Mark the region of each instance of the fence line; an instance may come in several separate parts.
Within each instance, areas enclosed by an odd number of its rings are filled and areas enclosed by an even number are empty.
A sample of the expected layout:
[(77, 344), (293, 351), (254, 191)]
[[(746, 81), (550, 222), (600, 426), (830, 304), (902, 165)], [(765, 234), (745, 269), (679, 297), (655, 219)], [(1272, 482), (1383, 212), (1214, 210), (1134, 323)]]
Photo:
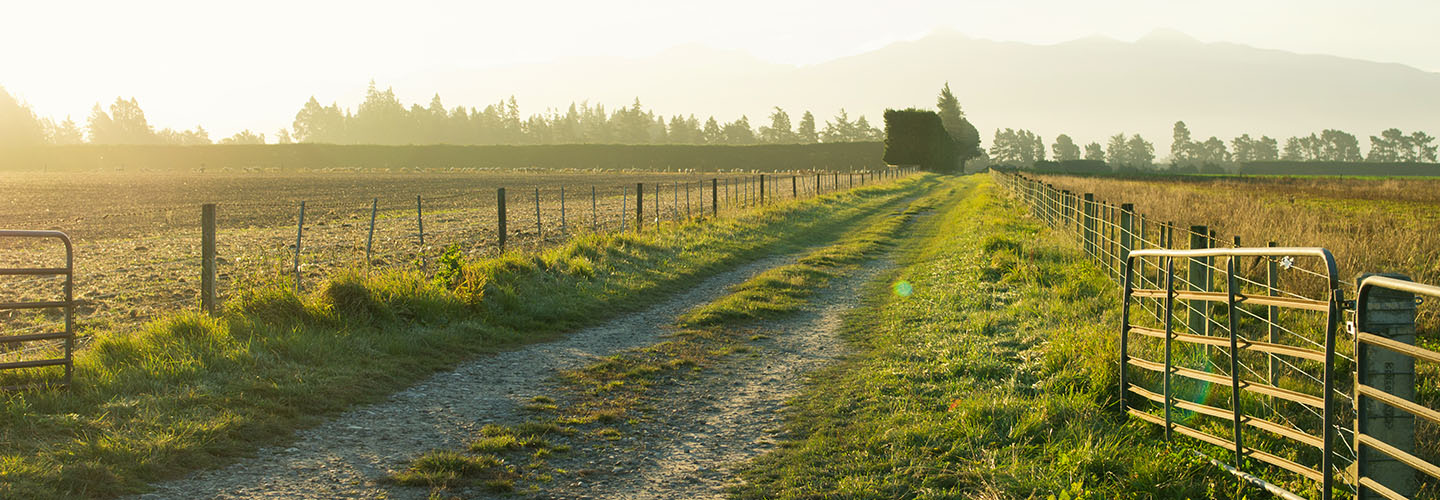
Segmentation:
[[(1417, 362), (1440, 363), (1440, 353), (1416, 345), (1416, 295), (1440, 297), (1440, 287), (1416, 284), (1403, 277), (1367, 275), (1353, 283), (1339, 279), (1335, 258), (1325, 249), (1265, 246), (1243, 247), (1238, 236), (1225, 242), (1205, 226), (1154, 220), (1125, 203), (1117, 205), (1010, 172), (991, 171), (994, 179), (1036, 219), (1078, 241), (1081, 252), (1115, 282), (1123, 297), (1118, 358), (1120, 409), (1134, 418), (1161, 426), (1168, 440), (1176, 433), (1228, 450), (1233, 460), (1223, 466), (1246, 480), (1294, 496), (1246, 472), (1248, 458), (1317, 482), (1320, 498), (1329, 499), (1336, 491), (1364, 498), (1412, 499), (1418, 494), (1434, 495), (1440, 486), (1435, 449), (1417, 449), (1417, 428), (1440, 429), (1440, 414), (1416, 399)], [(1339, 326), (1347, 314), (1356, 318), (1346, 329)]]
[[(775, 186), (786, 175), (798, 186), (805, 184), (809, 173), (752, 175), (728, 173), (676, 181), (656, 179), (634, 185), (590, 185), (590, 214), (577, 208), (575, 182), (549, 188), (521, 186), (518, 201), (515, 189), (497, 188), (494, 213), (485, 203), (466, 203), (491, 196), (485, 191), (430, 196), (419, 194), (409, 203), (369, 196), (371, 203), (347, 203), (324, 195), (322, 202), (269, 200), (238, 204), (200, 204), (199, 224), (168, 233), (99, 241), (92, 255), (113, 256), (92, 270), (77, 269), (77, 275), (95, 277), (95, 285), (77, 287), (75, 305), (82, 330), (92, 323), (110, 329), (131, 327), (177, 308), (215, 312), (236, 287), (250, 281), (289, 279), (297, 292), (337, 269), (401, 268), (433, 273), (431, 262), (452, 248), (473, 256), (559, 244), (580, 234), (651, 230), (651, 224), (639, 225), (646, 215), (655, 223), (676, 224), (698, 219), (737, 215), (757, 206), (799, 200), (836, 191), (833, 186), (794, 191), (787, 199)], [(14, 310), (0, 318), (0, 362), (27, 358), (54, 345), (13, 348), (2, 341), (12, 334), (26, 335), (50, 328), (43, 316)], [(21, 276), (3, 281), (6, 296), (35, 297), (52, 285), (42, 277)], [(237, 206), (261, 208), (279, 215), (279, 225), (253, 226), (253, 215), (244, 215), (249, 224), (231, 225), (225, 209)], [(29, 243), (7, 247), (4, 262), (32, 262), (47, 257), (38, 246)], [(916, 171), (907, 167), (860, 173), (859, 187), (892, 181)], [(721, 196), (720, 188), (746, 186), (754, 193), (748, 198)], [(186, 210), (169, 208), (152, 212), (169, 217)], [(756, 190), (762, 177), (767, 188), (763, 199)], [(84, 244), (76, 264), (85, 263)], [(642, 186), (649, 196), (639, 204)], [(286, 224), (294, 230), (286, 237)]]

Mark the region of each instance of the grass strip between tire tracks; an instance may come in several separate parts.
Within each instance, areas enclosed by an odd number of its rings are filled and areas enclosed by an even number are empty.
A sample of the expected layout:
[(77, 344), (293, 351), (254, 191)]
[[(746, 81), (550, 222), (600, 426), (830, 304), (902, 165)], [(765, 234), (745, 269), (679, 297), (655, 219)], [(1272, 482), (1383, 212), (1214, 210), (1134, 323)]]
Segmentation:
[[(404, 485), (430, 487), (431, 498), (444, 498), (477, 487), (492, 491), (508, 491), (516, 486), (512, 479), (555, 480), (554, 475), (583, 473), (552, 468), (543, 459), (555, 449), (545, 436), (573, 436), (566, 440), (577, 443), (613, 441), (624, 435), (629, 424), (645, 417), (646, 394), (669, 380), (699, 372), (729, 355), (751, 351), (747, 343), (763, 338), (751, 335), (754, 324), (797, 312), (808, 304), (808, 299), (835, 279), (898, 241), (914, 216), (938, 201), (933, 195), (924, 197), (869, 216), (834, 243), (807, 252), (794, 263), (771, 268), (731, 288), (726, 296), (696, 307), (679, 317), (668, 339), (650, 346), (627, 350), (585, 367), (560, 374), (565, 389), (572, 395), (558, 406), (550, 397), (540, 396), (528, 406), (536, 418), (513, 427), (487, 426), (463, 453), (452, 450), (433, 450), (413, 459), (408, 469), (395, 473), (390, 479)], [(488, 468), (471, 468), (465, 466), (478, 460), (493, 464)], [(508, 446), (519, 441), (540, 442), (535, 446)]]

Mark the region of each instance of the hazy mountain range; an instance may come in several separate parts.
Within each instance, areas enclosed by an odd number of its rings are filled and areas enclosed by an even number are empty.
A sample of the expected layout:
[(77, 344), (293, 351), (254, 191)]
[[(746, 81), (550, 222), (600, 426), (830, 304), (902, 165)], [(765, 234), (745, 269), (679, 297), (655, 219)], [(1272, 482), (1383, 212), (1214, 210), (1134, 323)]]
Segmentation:
[(802, 110), (813, 110), (822, 122), (843, 106), (854, 116), (864, 114), (878, 125), (883, 108), (933, 107), (938, 88), (948, 80), (987, 145), (997, 127), (1028, 128), (1051, 142), (1056, 134), (1068, 133), (1079, 142), (1101, 141), (1116, 132), (1141, 133), (1155, 144), (1160, 157), (1168, 150), (1172, 122), (1184, 119), (1200, 141), (1213, 134), (1226, 139), (1244, 133), (1284, 138), (1334, 127), (1356, 134), (1367, 147), (1366, 137), (1390, 127), (1440, 134), (1440, 74), (1397, 64), (1262, 49), (1230, 43), (1203, 43), (1174, 31), (1157, 31), (1132, 43), (1097, 37), (1047, 45), (982, 40), (951, 32), (938, 32), (914, 41), (896, 43), (871, 52), (801, 67), (764, 62), (746, 54), (685, 45), (645, 58), (581, 58), (479, 71), (433, 71), (390, 82), (402, 96), (438, 91), (449, 105), (484, 105), (515, 94), (526, 114), (584, 99), (613, 106), (641, 99), (644, 105), (665, 114), (713, 115), (725, 122), (745, 113), (757, 128), (773, 105), (783, 106), (796, 120)]

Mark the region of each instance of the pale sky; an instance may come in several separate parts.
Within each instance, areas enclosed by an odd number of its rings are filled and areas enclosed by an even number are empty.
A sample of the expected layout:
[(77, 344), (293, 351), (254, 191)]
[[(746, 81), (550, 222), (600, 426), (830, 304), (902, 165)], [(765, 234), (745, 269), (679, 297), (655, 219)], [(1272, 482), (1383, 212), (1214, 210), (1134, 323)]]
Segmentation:
[[(182, 129), (204, 124), (215, 140), (247, 127), (272, 137), (310, 95), (353, 107), (371, 78), (383, 84), (430, 73), (542, 62), (577, 56), (647, 56), (678, 45), (694, 44), (746, 52), (765, 61), (801, 65), (823, 62), (948, 28), (978, 38), (1045, 44), (1098, 35), (1130, 41), (1158, 28), (1175, 29), (1207, 42), (1228, 41), (1260, 47), (1400, 63), (1431, 71), (1440, 71), (1440, 38), (1433, 33), (1440, 16), (1440, 2), (1429, 0), (1273, 0), (1144, 1), (1140, 0), (825, 1), (735, 0), (717, 3), (656, 0), (601, 2), (322, 1), (260, 0), (227, 3), (199, 1), (6, 1), (0, 39), (0, 85), (31, 104), (38, 114), (59, 119), (69, 114), (82, 125), (92, 105), (122, 96), (138, 98), (153, 126)], [(429, 96), (431, 88), (396, 89), (407, 103)], [(521, 103), (526, 114), (560, 103)], [(584, 82), (576, 82), (574, 101), (586, 99)], [(449, 106), (487, 104), (449, 101)]]

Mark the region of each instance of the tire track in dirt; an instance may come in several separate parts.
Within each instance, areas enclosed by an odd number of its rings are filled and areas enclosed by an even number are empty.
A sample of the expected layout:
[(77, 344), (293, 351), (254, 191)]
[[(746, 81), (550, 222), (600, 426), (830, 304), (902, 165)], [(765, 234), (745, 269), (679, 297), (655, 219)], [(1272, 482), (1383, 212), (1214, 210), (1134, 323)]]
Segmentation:
[(318, 426), (297, 432), (289, 444), (261, 449), (256, 455), (218, 469), (196, 472), (185, 478), (154, 484), (152, 492), (132, 497), (147, 500), (210, 498), (218, 499), (319, 498), (391, 498), (424, 495), (424, 488), (405, 488), (376, 482), (421, 453), (437, 448), (460, 449), (486, 424), (516, 424), (524, 419), (520, 407), (549, 386), (546, 381), (560, 370), (573, 369), (627, 349), (657, 343), (683, 311), (726, 295), (728, 288), (770, 268), (794, 262), (795, 254), (764, 258), (717, 275), (646, 310), (621, 317), (550, 342), (478, 358), (391, 395), (386, 401), (354, 408)]
[(579, 451), (571, 458), (553, 460), (554, 467), (588, 472), (581, 477), (568, 476), (542, 486), (537, 497), (587, 499), (686, 499), (723, 498), (727, 487), (733, 484), (735, 467), (774, 448), (783, 429), (785, 401), (800, 392), (807, 374), (843, 356), (848, 351), (839, 335), (846, 312), (862, 304), (864, 287), (895, 265), (889, 255), (871, 260), (833, 281), (813, 297), (802, 311), (785, 318), (752, 326), (770, 338), (752, 343), (750, 355), (737, 355), (695, 377), (685, 378), (646, 398), (654, 407), (643, 420), (630, 427), (623, 438), (596, 451)]

